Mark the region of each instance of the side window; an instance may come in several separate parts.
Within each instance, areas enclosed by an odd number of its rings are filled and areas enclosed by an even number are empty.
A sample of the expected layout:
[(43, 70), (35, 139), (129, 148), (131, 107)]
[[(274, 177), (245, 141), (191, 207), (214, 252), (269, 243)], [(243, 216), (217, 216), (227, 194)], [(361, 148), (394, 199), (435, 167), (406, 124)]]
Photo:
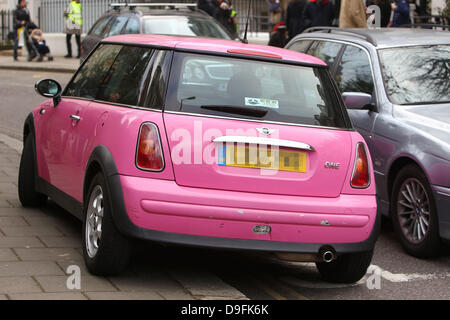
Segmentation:
[(104, 17), (106, 18), (101, 19), (95, 24), (90, 33), (91, 34), (99, 36), (103, 35), (102, 34), (102, 32), (108, 22), (111, 18), (110, 15), (109, 17)]
[(100, 45), (78, 71), (76, 75), (66, 88), (63, 95), (67, 96), (80, 97), (90, 99), (95, 99), (96, 96), (102, 82), (112, 65), (121, 48), (121, 45)]
[(128, 19), (128, 16), (117, 16), (109, 22), (107, 27), (105, 31), (104, 32), (104, 37), (107, 37), (121, 34), (121, 32), (124, 26)]
[(146, 72), (153, 50), (148, 48), (128, 46), (125, 46), (120, 52), (109, 72), (102, 85), (97, 99), (110, 102), (131, 105), (138, 105), (139, 99), (145, 87)]
[(162, 109), (164, 101), (165, 92), (167, 85), (168, 76), (170, 60), (169, 57), (169, 53), (166, 51), (158, 51), (154, 56), (152, 67), (150, 71), (150, 82), (148, 88), (147, 98), (145, 104), (146, 107), (154, 109)]
[(374, 87), (372, 73), (369, 58), (366, 52), (362, 49), (358, 47), (350, 45), (347, 45), (341, 60), (336, 71), (335, 79), (341, 92), (358, 92), (372, 94)]
[(308, 48), (312, 42), (312, 40), (299, 40), (292, 44), (289, 48), (289, 50), (293, 50), (299, 52), (305, 53)]
[(336, 42), (326, 41), (317, 41), (317, 43), (314, 48), (312, 48), (308, 50), (308, 54), (312, 55), (322, 60), (326, 63), (331, 66), (334, 62), (342, 46), (342, 44)]
[(140, 28), (139, 20), (135, 18), (131, 17), (128, 21), (124, 31), (125, 34), (136, 34), (140, 33)]

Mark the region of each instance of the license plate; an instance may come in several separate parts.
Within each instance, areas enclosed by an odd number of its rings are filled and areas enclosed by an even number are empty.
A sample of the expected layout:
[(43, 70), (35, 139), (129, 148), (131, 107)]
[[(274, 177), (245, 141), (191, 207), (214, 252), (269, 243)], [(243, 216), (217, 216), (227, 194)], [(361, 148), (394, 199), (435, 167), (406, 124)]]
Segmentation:
[(273, 149), (269, 147), (265, 148), (261, 148), (260, 146), (251, 146), (223, 145), (219, 147), (219, 159), (218, 164), (224, 166), (239, 167), (265, 169), (298, 172), (306, 172), (306, 152), (299, 151), (295, 151), (288, 149)]

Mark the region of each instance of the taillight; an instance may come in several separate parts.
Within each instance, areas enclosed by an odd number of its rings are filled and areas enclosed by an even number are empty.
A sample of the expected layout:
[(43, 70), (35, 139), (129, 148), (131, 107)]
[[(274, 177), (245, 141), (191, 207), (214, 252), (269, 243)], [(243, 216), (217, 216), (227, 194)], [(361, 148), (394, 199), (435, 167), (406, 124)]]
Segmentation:
[(364, 143), (359, 142), (356, 147), (356, 156), (351, 181), (351, 186), (354, 188), (367, 188), (370, 184), (370, 179), (369, 166), (368, 159)]
[(142, 123), (140, 130), (138, 144), (137, 148), (136, 163), (137, 167), (141, 169), (155, 171), (161, 171), (164, 167), (164, 162), (158, 128), (155, 124), (151, 123)]

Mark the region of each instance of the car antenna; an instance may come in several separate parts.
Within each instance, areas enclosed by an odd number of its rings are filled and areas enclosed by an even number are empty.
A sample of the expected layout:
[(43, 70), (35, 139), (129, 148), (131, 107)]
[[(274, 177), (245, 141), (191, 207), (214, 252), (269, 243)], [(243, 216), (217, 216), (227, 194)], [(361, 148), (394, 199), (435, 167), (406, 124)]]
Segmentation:
[(247, 17), (245, 28), (244, 36), (242, 40), (241, 40), (243, 44), (248, 44), (247, 35), (248, 30), (249, 20), (250, 13), (252, 0), (249, 0), (249, 4), (248, 8)]

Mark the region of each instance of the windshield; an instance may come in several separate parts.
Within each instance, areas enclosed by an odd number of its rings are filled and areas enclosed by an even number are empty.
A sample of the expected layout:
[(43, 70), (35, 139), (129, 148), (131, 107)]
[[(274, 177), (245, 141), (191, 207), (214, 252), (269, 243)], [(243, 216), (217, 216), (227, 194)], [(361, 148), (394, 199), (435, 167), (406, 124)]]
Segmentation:
[(221, 116), (290, 123), (331, 127), (346, 128), (343, 112), (340, 106), (337, 94), (326, 69), (253, 60), (182, 53), (175, 53), (172, 73), (166, 103), (166, 110)]
[(153, 16), (143, 20), (143, 27), (144, 33), (149, 34), (175, 35), (186, 36), (196, 36), (212, 38), (217, 38), (230, 40), (231, 38), (226, 31), (223, 30), (214, 20), (200, 17), (178, 16)]
[(379, 50), (380, 61), (387, 94), (391, 102), (395, 104), (416, 104), (439, 103), (450, 102), (450, 45), (436, 45), (432, 46), (421, 46), (394, 48)]

